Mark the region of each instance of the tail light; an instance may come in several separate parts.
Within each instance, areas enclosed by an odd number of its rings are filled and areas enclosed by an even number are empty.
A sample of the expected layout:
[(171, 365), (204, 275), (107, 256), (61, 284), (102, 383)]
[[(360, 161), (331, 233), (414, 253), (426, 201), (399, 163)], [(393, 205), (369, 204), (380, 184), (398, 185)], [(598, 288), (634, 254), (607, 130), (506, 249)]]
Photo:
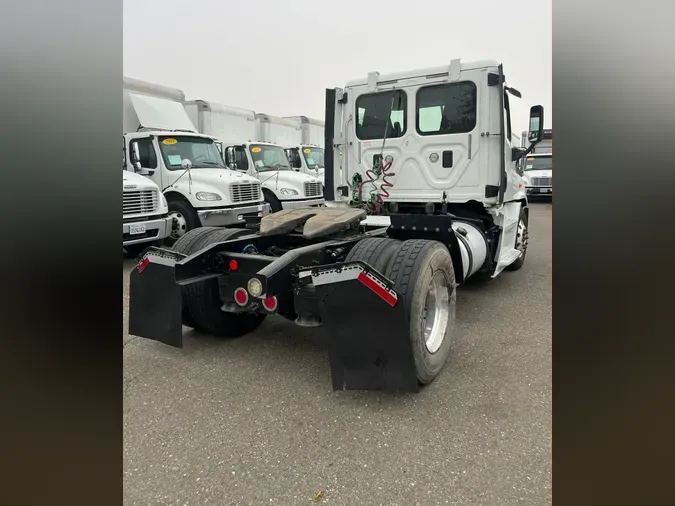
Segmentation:
[(240, 306), (244, 306), (248, 303), (249, 297), (248, 292), (244, 289), (240, 287), (234, 290), (234, 298), (236, 303)]
[(278, 306), (278, 301), (275, 295), (264, 299), (263, 304), (264, 309), (269, 312), (275, 312)]

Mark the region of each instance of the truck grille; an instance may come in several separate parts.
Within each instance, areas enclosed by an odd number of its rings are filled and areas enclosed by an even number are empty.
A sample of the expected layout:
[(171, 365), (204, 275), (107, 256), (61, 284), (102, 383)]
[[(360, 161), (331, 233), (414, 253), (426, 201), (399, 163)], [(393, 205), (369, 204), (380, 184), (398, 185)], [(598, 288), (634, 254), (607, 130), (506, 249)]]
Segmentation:
[(317, 183), (308, 182), (304, 183), (304, 188), (305, 196), (308, 197), (322, 196), (322, 184), (318, 182)]
[(533, 177), (531, 181), (532, 181), (532, 186), (538, 187), (543, 186), (552, 186), (552, 178), (541, 178)]
[(244, 183), (242, 184), (233, 184), (230, 188), (231, 198), (234, 203), (238, 203), (248, 201), (256, 201), (260, 200), (260, 184), (254, 183)]
[(158, 206), (158, 192), (155, 190), (139, 190), (135, 191), (123, 191), (123, 215), (138, 214), (145, 214), (156, 213)]

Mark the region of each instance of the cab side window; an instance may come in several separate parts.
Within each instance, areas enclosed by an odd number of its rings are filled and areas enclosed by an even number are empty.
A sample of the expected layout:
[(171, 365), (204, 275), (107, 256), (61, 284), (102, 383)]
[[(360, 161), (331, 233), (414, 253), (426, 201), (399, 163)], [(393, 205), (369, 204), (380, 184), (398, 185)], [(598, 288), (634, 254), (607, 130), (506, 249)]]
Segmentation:
[(152, 169), (157, 169), (157, 157), (152, 140), (153, 139), (148, 138), (132, 140), (130, 144), (132, 156), (133, 156), (133, 145), (137, 143), (141, 160), (138, 160), (143, 168)]
[(236, 164), (236, 170), (244, 171), (248, 171), (248, 163), (245, 151), (243, 147), (239, 146), (230, 146), (226, 148), (225, 156), (226, 160), (226, 164), (230, 167), (234, 164)]

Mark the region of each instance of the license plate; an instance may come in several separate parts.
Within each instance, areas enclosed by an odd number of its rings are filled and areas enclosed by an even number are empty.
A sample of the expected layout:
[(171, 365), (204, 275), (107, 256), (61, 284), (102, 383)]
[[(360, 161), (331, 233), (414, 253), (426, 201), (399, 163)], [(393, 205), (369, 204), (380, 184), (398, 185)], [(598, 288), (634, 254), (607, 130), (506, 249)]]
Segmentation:
[(131, 224), (130, 227), (130, 235), (133, 235), (142, 234), (146, 232), (146, 227), (144, 223), (139, 223), (141, 224)]
[(539, 190), (541, 191), (539, 192), (544, 193), (549, 193), (551, 192), (551, 188), (543, 188)]

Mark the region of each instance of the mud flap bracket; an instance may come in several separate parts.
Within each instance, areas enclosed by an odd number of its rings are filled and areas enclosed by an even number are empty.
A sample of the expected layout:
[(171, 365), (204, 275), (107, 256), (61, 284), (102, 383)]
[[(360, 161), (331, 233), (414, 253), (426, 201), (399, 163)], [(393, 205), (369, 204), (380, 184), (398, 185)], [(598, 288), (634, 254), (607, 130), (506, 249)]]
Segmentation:
[(312, 281), (316, 289), (320, 314), (328, 340), (329, 359), (334, 390), (373, 390), (418, 392), (419, 388), (409, 334), (410, 326), (402, 298), (393, 288), (389, 280), (363, 262), (351, 262), (319, 267), (311, 270)]

